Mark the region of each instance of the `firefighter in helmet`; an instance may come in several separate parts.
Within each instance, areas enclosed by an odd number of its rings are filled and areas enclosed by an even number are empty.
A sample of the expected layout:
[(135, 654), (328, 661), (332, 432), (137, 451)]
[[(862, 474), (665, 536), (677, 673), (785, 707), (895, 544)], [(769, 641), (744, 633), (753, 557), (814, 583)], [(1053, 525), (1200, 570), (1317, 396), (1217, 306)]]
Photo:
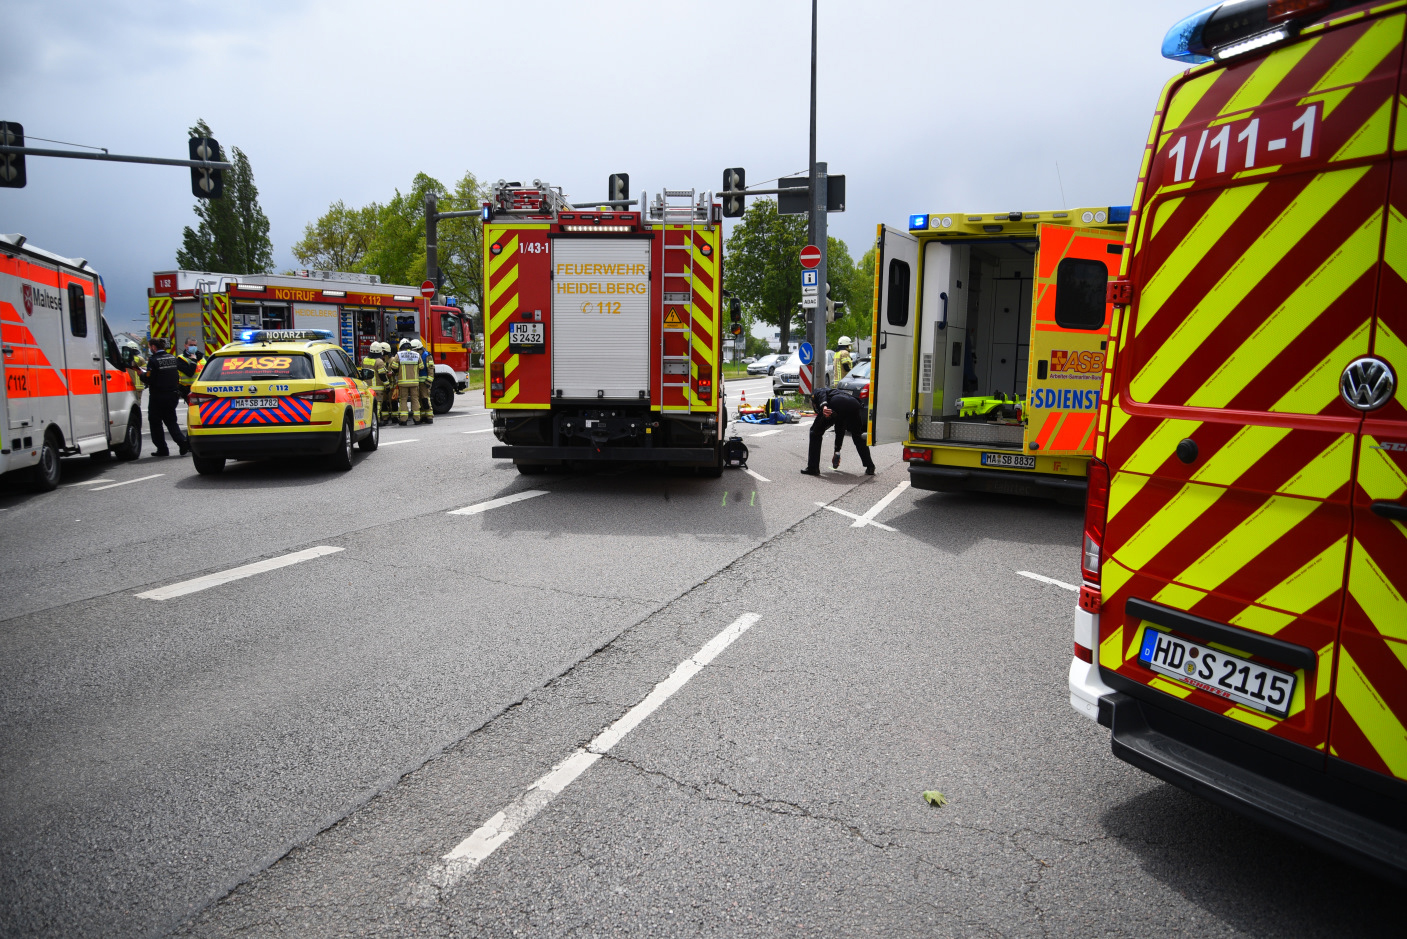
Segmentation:
[(178, 374), (179, 396), (183, 401), (188, 397), (191, 386), (198, 374), (200, 365), (204, 359), (197, 340), (193, 337), (188, 337), (185, 342), (183, 350), (176, 358)]
[(397, 356), (397, 382), (400, 404), (398, 423), (403, 426), (409, 421), (418, 424), (420, 407), (420, 355), (412, 349), (410, 340), (401, 339)]
[(386, 380), (385, 360), (381, 357), (381, 342), (373, 341), (361, 363), (362, 377), (369, 383), (373, 396), (373, 410), (376, 414), (378, 424), (384, 423), (385, 418), (381, 411), (381, 401)]
[(411, 341), (411, 348), (420, 356), (419, 375), (419, 419), (421, 424), (428, 424), (433, 423), (432, 389), (435, 373), (433, 358), (429, 351), (425, 349), (421, 340), (417, 338)]
[(853, 367), (853, 359), (850, 349), (852, 341), (849, 336), (841, 336), (838, 341), (833, 367), (833, 381), (837, 382), (846, 377)]
[(380, 400), (381, 406), (381, 413), (385, 422), (395, 421), (397, 406), (396, 393), (398, 389), (397, 380), (397, 367), (396, 351), (389, 342), (379, 342), (379, 349), (384, 372), (385, 380)]

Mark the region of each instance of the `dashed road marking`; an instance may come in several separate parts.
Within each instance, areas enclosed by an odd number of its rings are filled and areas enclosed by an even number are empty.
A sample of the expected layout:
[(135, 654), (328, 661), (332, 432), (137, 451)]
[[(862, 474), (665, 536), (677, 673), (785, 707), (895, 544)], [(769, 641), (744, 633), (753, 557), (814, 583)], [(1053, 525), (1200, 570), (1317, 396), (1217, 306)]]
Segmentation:
[(1018, 571), (1017, 574), (1037, 581), (1060, 587), (1073, 592), (1079, 592), (1079, 587), (1036, 573), (1025, 571)]
[(769, 479), (754, 471), (746, 467), (743, 467), (744, 472), (756, 479), (762, 482), (770, 482)]
[(414, 442), (418, 442), (420, 438), (407, 438), (405, 439), (401, 439), (390, 441), (385, 441), (380, 443), (381, 447), (391, 446), (399, 444)]
[(312, 548), (249, 564), (136, 594), (139, 598), (162, 601), (221, 585), (225, 583), (343, 551), (342, 547), (318, 546)]
[(874, 524), (873, 519), (895, 499), (901, 493), (910, 486), (910, 481), (903, 481), (862, 516), (853, 523), (851, 527), (863, 527), (867, 524)]
[(165, 475), (161, 473), (157, 473), (146, 476), (140, 477), (133, 479), (99, 486), (86, 491), (93, 492), (97, 492), (148, 480)]
[(446, 514), (471, 515), (476, 515), (495, 508), (547, 494), (549, 491), (539, 490), (526, 490), (511, 495), (468, 506), (463, 508), (450, 511)]
[(747, 435), (750, 438), (756, 438), (765, 437), (781, 433), (783, 429), (774, 429), (766, 431)]
[(462, 432), (461, 433), (466, 435), (479, 434), (491, 432), (494, 429), (490, 427), (472, 431)]
[(896, 529), (873, 520), (822, 502), (816, 502), (815, 504), (823, 508), (842, 515), (855, 521), (852, 527), (860, 527), (868, 525), (880, 528), (887, 531), (894, 532)]
[(63, 484), (64, 487), (78, 487), (96, 485), (112, 482), (112, 477), (98, 476), (85, 481)]
[(523, 793), (445, 855), (426, 873), (430, 884), (440, 888), (451, 888), (465, 875), (478, 867), (500, 846), (505, 843), (558, 795), (760, 619), (759, 613), (745, 613), (687, 659), (680, 663), (666, 679), (656, 685), (647, 696), (618, 719), (536, 781)]

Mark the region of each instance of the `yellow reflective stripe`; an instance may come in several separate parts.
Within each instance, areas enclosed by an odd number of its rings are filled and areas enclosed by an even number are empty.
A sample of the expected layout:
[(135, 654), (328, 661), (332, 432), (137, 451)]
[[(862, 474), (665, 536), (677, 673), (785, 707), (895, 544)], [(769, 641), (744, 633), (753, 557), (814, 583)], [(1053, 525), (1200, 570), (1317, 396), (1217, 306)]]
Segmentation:
[(1123, 626), (1121, 625), (1113, 630), (1109, 636), (1100, 643), (1099, 652), (1099, 664), (1106, 667), (1115, 668), (1121, 667), (1124, 661), (1123, 650)]
[(1315, 700), (1324, 698), (1332, 688), (1333, 678), (1333, 655), (1337, 642), (1330, 642), (1318, 650), (1318, 659), (1315, 683)]
[(1103, 596), (1108, 597), (1116, 595), (1119, 591), (1132, 577), (1134, 572), (1118, 562), (1113, 558), (1106, 558), (1102, 566), (1101, 575), (1101, 591)]
[(1188, 587), (1177, 583), (1168, 583), (1153, 596), (1153, 601), (1176, 609), (1189, 610), (1206, 596), (1206, 592)]
[(1353, 435), (1343, 433), (1281, 487), (1281, 492), (1317, 500), (1326, 499), (1349, 481), (1352, 470)]
[(520, 382), (514, 381), (504, 396), (498, 400), (500, 404), (510, 404), (515, 400), (520, 390)]
[(1399, 385), (1399, 395), (1404, 394), (1401, 385), (1404, 380), (1403, 370), (1407, 368), (1407, 344), (1391, 330), (1386, 323), (1379, 321), (1373, 347), (1375, 354), (1396, 365)]
[(1343, 587), (1345, 553), (1347, 546), (1347, 534), (1339, 539), (1276, 586), (1255, 601), (1259, 604), (1302, 614)]
[(1121, 468), (1125, 472), (1152, 474), (1173, 454), (1179, 441), (1190, 436), (1201, 426), (1201, 421), (1169, 420), (1162, 421), (1137, 449)]
[(1213, 590), (1239, 571), (1306, 518), (1319, 506), (1318, 502), (1304, 499), (1273, 496), (1177, 576), (1175, 580), (1209, 591)]
[(1360, 459), (1357, 481), (1367, 494), (1370, 500), (1399, 500), (1407, 495), (1407, 476), (1384, 450), (1380, 449), (1381, 444), (1375, 436), (1365, 435)]
[(1237, 480), (1290, 432), (1288, 428), (1249, 425), (1242, 428), (1207, 460), (1205, 464), (1191, 475), (1190, 479), (1196, 482), (1219, 485), (1231, 485)]
[[(1368, 165), (1318, 175), (1245, 251), (1216, 285), (1212, 287), (1133, 380), (1130, 389), (1138, 400), (1149, 401), (1183, 367), (1188, 359), (1202, 350), (1209, 336), (1301, 239), (1305, 238), (1330, 210), (1369, 170)], [(1262, 185), (1247, 185), (1229, 191), (1261, 190)], [(1208, 244), (1200, 247), (1202, 255), (1213, 246)], [(1166, 263), (1159, 273), (1169, 269)]]
[(1158, 232), (1172, 216), (1183, 203), (1185, 197), (1177, 196), (1166, 200), (1158, 204), (1156, 214), (1149, 227), (1149, 239), (1156, 239)]
[(513, 373), (520, 363), (520, 358), (519, 354), (515, 353), (505, 362), (505, 377)]
[(1138, 493), (1151, 478), (1151, 476), (1120, 471), (1115, 473), (1111, 481), (1107, 516), (1107, 520), (1113, 520), (1119, 513)]
[[(515, 233), (502, 248), (501, 252), (497, 255), (489, 254), (489, 260), (487, 266), (490, 277), (494, 274), (517, 253), (519, 245), (519, 236)], [(494, 240), (486, 234), (486, 240)]]
[(1393, 149), (1398, 152), (1407, 148), (1407, 99), (1399, 95), (1397, 102), (1397, 110)]
[(515, 267), (505, 275), (497, 284), (490, 288), (489, 295), (489, 304), (491, 310), (494, 305), (503, 295), (506, 292), (515, 285), (518, 279), (519, 269)]
[(1366, 353), (1368, 333), (1372, 322), (1365, 318), (1362, 324), (1346, 339), (1300, 379), (1295, 386), (1269, 409), (1274, 413), (1292, 413), (1319, 414), (1327, 404), (1339, 397), (1338, 385), (1340, 373), (1345, 364), (1356, 356)]
[(1399, 778), (1407, 777), (1407, 729), (1373, 687), (1346, 648), (1340, 648), (1336, 697), (1393, 775)]
[(1232, 96), (1221, 110), (1223, 115), (1261, 105), (1290, 72), (1318, 42), (1319, 36), (1311, 39), (1295, 43), (1268, 55)]
[(1120, 562), (1135, 570), (1143, 569), (1149, 561), (1200, 518), (1227, 490), (1221, 488), (1188, 483), (1160, 510), (1151, 517), (1119, 550)]
[(1173, 292), (1217, 244), (1235, 222), (1239, 220), (1263, 189), (1265, 184), (1230, 187), (1221, 193), (1183, 239), (1169, 254), (1165, 261), (1140, 289), (1138, 312), (1138, 326), (1140, 330), (1150, 322)]
[(1331, 161), (1347, 160), (1386, 153), (1392, 116), (1392, 100), (1385, 100), (1375, 113), (1356, 131), (1332, 157)]
[(1394, 639), (1407, 641), (1407, 601), (1389, 576), (1384, 572), (1361, 542), (1355, 538), (1350, 562), (1349, 591), (1381, 635)]
[(519, 298), (516, 292), (504, 303), (501, 309), (490, 316), (489, 331), (490, 335), (506, 322), (519, 309)]
[(1274, 635), (1298, 617), (1294, 614), (1252, 605), (1245, 608), (1229, 620), (1230, 624), (1268, 635)]
[(1387, 222), (1387, 234), (1384, 252), (1384, 260), (1400, 278), (1407, 280), (1407, 220), (1395, 206), (1389, 206)]
[(1180, 698), (1185, 698), (1191, 694), (1194, 689), (1188, 686), (1170, 680), (1161, 675), (1157, 675), (1149, 682), (1150, 686)]
[(1223, 74), (1221, 70), (1212, 70), (1188, 81), (1179, 88), (1176, 94), (1168, 104), (1163, 124), (1164, 129), (1171, 130), (1180, 126), (1193, 108), (1201, 99), (1214, 82)]
[(1228, 717), (1263, 730), (1267, 730), (1276, 725), (1278, 720), (1260, 712), (1252, 711), (1239, 705), (1235, 705), (1223, 713)]
[[(1394, 54), (1402, 37), (1404, 17), (1400, 14), (1378, 20), (1366, 29), (1363, 34), (1321, 77), (1312, 88), (1311, 92), (1347, 85), (1354, 85), (1363, 81), (1390, 55)], [(1331, 109), (1326, 103), (1325, 118), (1329, 116)]]
[(507, 349), (509, 342), (509, 336), (506, 334), (492, 345), (490, 351), (490, 360), (497, 360)]

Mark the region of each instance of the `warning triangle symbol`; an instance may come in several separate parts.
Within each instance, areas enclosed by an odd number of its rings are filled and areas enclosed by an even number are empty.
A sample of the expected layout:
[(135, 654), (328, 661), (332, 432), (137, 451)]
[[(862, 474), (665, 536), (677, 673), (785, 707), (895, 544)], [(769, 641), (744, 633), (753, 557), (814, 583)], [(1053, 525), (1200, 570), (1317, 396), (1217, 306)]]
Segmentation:
[(664, 321), (664, 328), (680, 329), (685, 327), (677, 311), (673, 309), (667, 311)]

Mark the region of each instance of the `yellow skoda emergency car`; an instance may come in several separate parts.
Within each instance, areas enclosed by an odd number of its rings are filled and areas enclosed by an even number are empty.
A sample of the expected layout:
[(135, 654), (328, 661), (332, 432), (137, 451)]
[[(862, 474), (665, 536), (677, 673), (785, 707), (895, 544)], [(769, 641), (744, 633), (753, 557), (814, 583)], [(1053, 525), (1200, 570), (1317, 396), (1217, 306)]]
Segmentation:
[(208, 359), (188, 398), (188, 428), (195, 469), (205, 475), (220, 474), (227, 459), (242, 460), (286, 456), (327, 455), (334, 469), (351, 469), (353, 443), (370, 452), (379, 446), (379, 429), (371, 390), (347, 354), (326, 330), (253, 330), (238, 342), (225, 345)]

